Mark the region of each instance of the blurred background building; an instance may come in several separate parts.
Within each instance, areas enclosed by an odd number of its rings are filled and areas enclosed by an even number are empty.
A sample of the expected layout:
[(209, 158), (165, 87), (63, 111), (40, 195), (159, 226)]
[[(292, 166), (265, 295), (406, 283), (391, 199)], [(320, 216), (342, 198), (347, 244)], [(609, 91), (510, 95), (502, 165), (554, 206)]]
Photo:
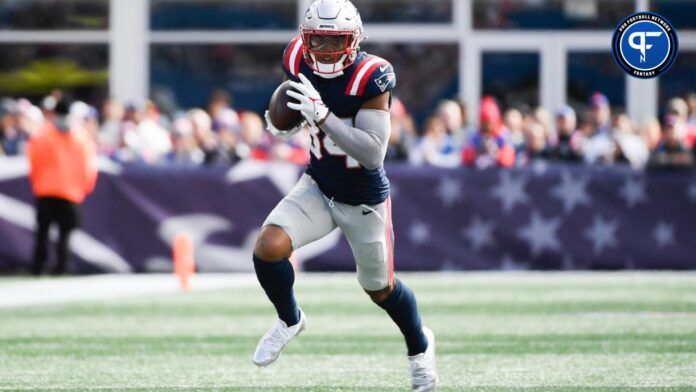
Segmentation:
[[(461, 97), (471, 112), (476, 114), (480, 97), (492, 94), (504, 107), (540, 105), (552, 111), (569, 102), (579, 113), (592, 91), (602, 91), (614, 107), (639, 122), (657, 116), (668, 98), (686, 94), (696, 83), (696, 2), (687, 0), (356, 0), (369, 36), (363, 47), (394, 62), (399, 81), (398, 94), (420, 124), (442, 98)], [(278, 60), (284, 46), (294, 35), (308, 0), (127, 0), (0, 0), (0, 96), (39, 98), (56, 88), (99, 108), (109, 95), (124, 103), (143, 104), (149, 97), (166, 113), (205, 105), (213, 89), (224, 89), (234, 97), (235, 108), (260, 112), (282, 76)], [(652, 10), (665, 16), (678, 28), (681, 50), (675, 68), (658, 80), (644, 81), (627, 77), (614, 63), (607, 43), (618, 20), (636, 10)]]

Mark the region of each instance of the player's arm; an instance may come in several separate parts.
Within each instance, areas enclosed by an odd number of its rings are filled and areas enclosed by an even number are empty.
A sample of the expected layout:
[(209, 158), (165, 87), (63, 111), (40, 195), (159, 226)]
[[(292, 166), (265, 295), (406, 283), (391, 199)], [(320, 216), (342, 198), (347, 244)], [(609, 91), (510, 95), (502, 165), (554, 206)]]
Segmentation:
[(355, 127), (349, 126), (334, 114), (329, 112), (323, 122), (317, 125), (345, 152), (359, 162), (366, 168), (371, 170), (380, 166), (384, 160), (386, 152), (391, 129), (390, 121), (389, 104), (390, 93), (386, 92), (365, 102), (355, 117)]
[(348, 126), (328, 109), (321, 99), (320, 95), (305, 76), (301, 74), (299, 76), (301, 83), (290, 82), (296, 91), (288, 90), (287, 94), (300, 102), (287, 104), (292, 109), (299, 110), (307, 120), (319, 126), (342, 150), (362, 164), (367, 169), (375, 169), (383, 162), (386, 151), (391, 129), (389, 107), (390, 92), (383, 93), (365, 102), (355, 117), (355, 127)]

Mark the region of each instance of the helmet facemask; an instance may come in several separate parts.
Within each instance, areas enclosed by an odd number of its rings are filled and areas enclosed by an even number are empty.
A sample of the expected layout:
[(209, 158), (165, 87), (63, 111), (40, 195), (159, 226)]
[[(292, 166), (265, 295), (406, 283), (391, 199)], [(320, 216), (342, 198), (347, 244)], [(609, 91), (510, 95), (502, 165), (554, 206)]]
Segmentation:
[(340, 76), (346, 68), (353, 64), (357, 56), (357, 51), (361, 33), (358, 29), (352, 31), (338, 30), (314, 30), (302, 28), (303, 51), (305, 61), (312, 70), (320, 76), (328, 78)]

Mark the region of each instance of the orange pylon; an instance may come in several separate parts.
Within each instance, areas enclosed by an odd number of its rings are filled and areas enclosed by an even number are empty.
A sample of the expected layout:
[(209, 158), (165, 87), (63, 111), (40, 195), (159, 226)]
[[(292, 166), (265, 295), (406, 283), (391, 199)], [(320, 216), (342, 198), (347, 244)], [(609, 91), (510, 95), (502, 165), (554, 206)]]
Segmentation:
[(195, 273), (194, 246), (193, 239), (187, 234), (179, 234), (174, 238), (173, 247), (173, 251), (174, 271), (179, 279), (182, 290), (186, 291), (190, 289), (190, 277)]

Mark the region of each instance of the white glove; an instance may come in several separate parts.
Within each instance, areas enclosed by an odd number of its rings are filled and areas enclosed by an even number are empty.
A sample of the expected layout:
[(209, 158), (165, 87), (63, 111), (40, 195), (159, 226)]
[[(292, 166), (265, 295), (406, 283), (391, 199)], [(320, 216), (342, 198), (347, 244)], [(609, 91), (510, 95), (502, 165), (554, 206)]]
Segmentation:
[(298, 100), (299, 103), (288, 102), (287, 106), (292, 109), (299, 111), (310, 124), (322, 124), (328, 115), (329, 111), (328, 107), (324, 104), (319, 93), (305, 76), (300, 73), (299, 77), (302, 83), (290, 82), (291, 86), (298, 91), (288, 90), (287, 95)]
[(267, 128), (269, 132), (270, 132), (275, 136), (283, 140), (287, 140), (288, 139), (297, 133), (303, 128), (306, 123), (304, 121), (296, 127), (290, 130), (286, 131), (277, 129), (272, 123), (269, 116), (269, 112), (270, 111), (266, 110), (264, 116), (267, 124)]

